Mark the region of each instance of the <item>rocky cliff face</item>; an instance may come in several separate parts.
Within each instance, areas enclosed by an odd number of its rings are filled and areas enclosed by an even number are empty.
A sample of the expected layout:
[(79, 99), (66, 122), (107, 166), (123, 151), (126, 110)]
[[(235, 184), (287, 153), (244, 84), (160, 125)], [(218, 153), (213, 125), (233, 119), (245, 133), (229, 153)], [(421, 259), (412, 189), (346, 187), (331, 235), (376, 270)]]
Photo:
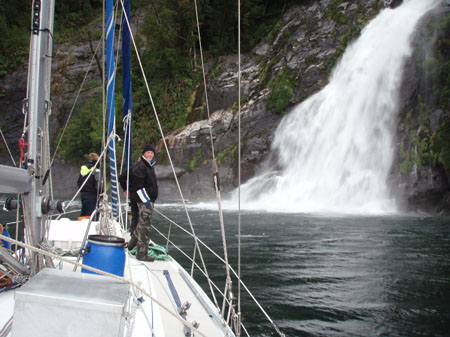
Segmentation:
[[(268, 154), (275, 130), (283, 115), (289, 112), (290, 108), (326, 86), (329, 73), (349, 42), (358, 35), (364, 24), (377, 14), (383, 6), (382, 2), (376, 0), (351, 2), (322, 0), (311, 1), (309, 5), (299, 6), (289, 9), (272, 33), (254, 49), (252, 53), (241, 58), (241, 181), (244, 182), (253, 175)], [(182, 130), (178, 130), (166, 136), (167, 143), (175, 165), (186, 170), (179, 178), (185, 198), (195, 200), (216, 198), (213, 186), (210, 136), (210, 129), (213, 136), (215, 154), (218, 164), (222, 192), (229, 192), (237, 187), (238, 179), (238, 127), (237, 102), (238, 98), (237, 77), (238, 62), (237, 55), (220, 58), (211, 69), (207, 87), (211, 119), (193, 123)], [(271, 92), (280, 91), (276, 95), (270, 97)], [(275, 104), (267, 104), (268, 99), (272, 99)], [(161, 150), (165, 147), (160, 143), (157, 148)], [(220, 75), (211, 77), (214, 72)], [(205, 105), (204, 99), (201, 104)]]
[[(315, 1), (306, 6), (291, 8), (280, 23), (277, 32), (258, 45), (251, 54), (242, 57), (241, 125), (242, 129), (241, 160), (241, 178), (244, 183), (265, 160), (270, 160), (269, 151), (275, 129), (284, 114), (289, 113), (289, 107), (299, 103), (325, 86), (331, 69), (349, 42), (358, 35), (360, 30), (387, 2), (369, 1), (341, 2)], [(448, 29), (448, 5), (443, 4), (438, 10), (431, 13), (421, 21), (414, 39), (415, 56), (408, 61), (403, 78), (395, 148), (396, 158), (392, 165), (390, 186), (392, 193), (400, 202), (405, 210), (445, 214), (450, 210), (448, 170), (437, 160), (424, 160), (424, 152), (432, 152), (430, 143), (433, 136), (449, 115), (449, 105), (438, 101), (435, 88), (446, 80), (430, 75), (432, 62), (443, 64), (449, 60)], [(237, 60), (234, 55), (221, 59), (215, 70), (219, 75), (209, 80), (208, 87), (212, 117), (210, 121), (197, 122), (166, 136), (175, 165), (186, 169), (179, 178), (186, 199), (214, 199), (209, 129), (213, 135), (215, 153), (218, 163), (222, 192), (228, 192), (237, 187), (237, 80), (236, 76)], [(286, 108), (281, 114), (268, 106), (268, 96), (277, 89), (270, 84), (287, 73), (294, 79), (295, 84)], [(418, 158), (417, 151), (428, 141), (428, 150), (419, 150), (422, 159)], [(398, 6), (400, 1), (393, 1), (390, 6)], [(423, 135), (417, 138), (411, 134)], [(410, 158), (415, 151), (415, 159)]]
[(450, 115), (450, 41), (448, 37), (450, 33), (450, 8), (449, 4), (444, 4), (423, 18), (413, 40), (414, 54), (405, 67), (400, 95), (401, 104), (398, 117), (396, 152), (396, 158), (392, 167), (392, 190), (404, 204), (405, 209), (415, 211), (422, 211), (427, 213), (450, 214), (450, 166), (447, 153), (450, 144), (448, 124), (448, 119)]
[[(275, 130), (283, 115), (289, 113), (290, 108), (321, 89), (328, 83), (328, 76), (339, 57), (368, 21), (376, 15), (389, 1), (375, 0), (335, 1), (329, 0), (318, 0), (288, 9), (274, 31), (249, 54), (241, 57), (241, 182), (247, 181), (264, 161), (269, 159), (270, 148)], [(236, 188), (238, 181), (238, 166), (237, 55), (229, 55), (208, 63), (208, 82), (207, 86), (211, 118), (196, 122), (165, 136), (184, 198), (195, 201), (215, 198), (213, 183), (211, 136), (214, 142), (214, 151), (219, 171), (221, 190), (225, 194)], [(416, 109), (420, 92), (421, 102), (429, 105), (428, 119), (430, 128), (436, 130), (449, 113), (448, 108), (443, 109), (424, 93), (429, 89), (430, 77), (426, 75), (422, 66), (427, 54), (421, 52), (422, 58), (408, 61), (401, 93), (402, 103), (398, 119), (397, 158), (392, 167), (392, 190), (404, 203), (405, 208), (415, 210), (422, 209), (433, 212), (440, 211), (449, 207), (444, 201), (448, 199), (449, 185), (445, 168), (440, 164), (430, 165), (405, 163), (404, 148), (413, 149), (417, 147), (417, 139), (409, 136), (415, 132), (420, 134), (424, 128), (420, 122), (420, 109)], [(58, 46), (53, 74), (54, 78), (52, 88), (54, 116), (60, 116), (57, 111), (69, 111), (76, 87), (72, 83), (71, 78), (81, 77), (90, 62), (90, 46)], [(23, 118), (20, 113), (21, 101), (25, 95), (26, 76), (24, 68), (20, 73), (9, 75), (3, 80), (4, 94), (0, 99), (0, 109), (8, 112), (0, 114), (0, 123), (8, 125), (8, 139), (16, 141), (20, 135)], [(175, 200), (180, 198), (174, 181), (164, 145), (160, 142), (157, 146), (160, 164), (157, 168), (161, 200)], [(415, 41), (418, 49), (426, 41), (433, 45), (439, 44), (439, 28), (437, 24), (433, 40), (426, 34), (421, 34), (428, 25), (425, 18)], [(203, 86), (199, 86), (193, 110), (206, 111)], [(94, 63), (94, 69), (87, 81), (99, 81), (98, 71)], [(59, 129), (65, 118), (59, 117), (52, 122), (53, 129)], [(434, 17), (444, 19), (445, 4)], [(87, 91), (82, 93), (80, 99), (93, 93)], [(448, 59), (448, 46), (444, 57)], [(10, 128), (11, 123), (18, 126)]]

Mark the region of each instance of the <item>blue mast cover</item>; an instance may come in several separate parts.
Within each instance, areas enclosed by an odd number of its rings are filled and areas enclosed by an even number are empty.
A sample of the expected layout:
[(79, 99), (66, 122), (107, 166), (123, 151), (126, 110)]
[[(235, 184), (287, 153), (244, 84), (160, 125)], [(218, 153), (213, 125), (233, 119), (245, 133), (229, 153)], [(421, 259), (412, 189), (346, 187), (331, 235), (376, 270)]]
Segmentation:
[(131, 62), (130, 57), (131, 53), (130, 48), (130, 32), (129, 28), (130, 22), (130, 0), (124, 0), (124, 8), (122, 18), (122, 55), (123, 77), (123, 106), (124, 136), (125, 140), (124, 144), (125, 156), (125, 164), (127, 169), (132, 166), (132, 116), (133, 112), (132, 103), (132, 94), (131, 71)]
[(116, 165), (115, 142), (115, 94), (115, 73), (114, 50), (114, 28), (115, 18), (113, 6), (113, 0), (106, 0), (106, 57), (107, 79), (107, 103), (108, 125), (108, 142), (110, 162), (111, 186), (113, 215), (116, 219), (118, 216), (118, 190)]

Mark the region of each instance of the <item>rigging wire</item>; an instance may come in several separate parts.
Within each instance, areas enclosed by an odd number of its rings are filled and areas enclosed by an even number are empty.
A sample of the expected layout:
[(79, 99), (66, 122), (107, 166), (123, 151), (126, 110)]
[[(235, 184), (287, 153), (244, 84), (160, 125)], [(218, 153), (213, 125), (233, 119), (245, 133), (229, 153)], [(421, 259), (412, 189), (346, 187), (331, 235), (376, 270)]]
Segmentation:
[[(174, 167), (172, 160), (165, 137), (153, 99), (145, 73), (131, 28), (130, 27), (130, 23), (127, 17), (125, 16), (126, 22), (130, 31), (130, 35), (140, 68), (151, 104), (162, 139), (167, 155), (169, 162), (173, 172), (175, 181), (184, 207), (193, 238), (195, 242), (195, 251), (198, 251), (204, 271), (207, 276), (208, 282), (213, 300), (218, 308), (217, 300), (211, 285), (202, 253), (198, 244), (199, 240), (195, 234), (195, 232), (186, 204)], [(249, 293), (253, 300), (257, 303), (261, 310), (280, 336), (285, 336), (283, 334), (264, 310), (258, 303), (256, 299), (245, 286), (244, 286)], [(214, 156), (214, 147), (212, 143), (213, 164), (216, 171), (218, 170)], [(209, 107), (207, 99), (206, 81), (204, 77), (205, 92), (207, 104), (207, 110), (209, 116)], [(216, 188), (216, 193), (218, 190), (218, 176), (214, 174), (214, 180)], [(229, 273), (230, 267), (228, 262), (226, 262), (227, 272), (227, 278), (229, 278)], [(213, 140), (211, 126), (210, 127), (210, 133), (211, 143)], [(119, 0), (123, 9), (124, 7), (123, 0)], [(240, 117), (240, 98), (239, 100), (239, 119)], [(220, 191), (218, 202), (220, 207)], [(197, 5), (195, 0), (196, 12), (197, 15)], [(197, 17), (197, 25), (199, 28), (198, 19), (198, 14)], [(199, 33), (199, 43), (200, 41), (200, 31)], [(240, 132), (239, 134), (239, 143), (240, 141)], [(204, 57), (201, 55), (202, 61)], [(239, 76), (240, 74), (240, 66), (239, 68)], [(203, 69), (203, 77), (205, 73)], [(227, 255), (225, 249), (225, 257)], [(221, 218), (221, 223), (224, 221)], [(240, 49), (240, 42), (239, 44), (239, 51)], [(202, 63), (202, 69), (203, 67), (203, 61)]]
[[(106, 74), (106, 59), (105, 54), (106, 56), (105, 47), (106, 49), (105, 42), (105, 33), (104, 35), (105, 29), (106, 16), (105, 9), (105, 0), (103, 0), (102, 5), (102, 38), (101, 42), (102, 48), (102, 149), (106, 149), (106, 103), (105, 105), (106, 99), (106, 87), (105, 82)], [(103, 163), (104, 177), (106, 177), (106, 155), (103, 159)], [(107, 191), (107, 184), (105, 178), (103, 181), (103, 191)], [(107, 200), (105, 194), (103, 197), (103, 201), (105, 204)]]
[[(211, 147), (213, 171), (214, 184), (218, 206), (219, 215), (222, 239), (222, 246), (223, 244), (226, 272), (226, 282), (228, 291), (231, 293), (232, 287), (232, 283), (229, 270), (229, 266), (226, 239), (225, 230), (222, 207), (221, 202), (221, 197), (219, 187), (218, 175), (218, 171), (214, 148), (214, 144), (212, 132), (212, 122), (210, 112), (207, 90), (206, 78), (202, 48), (200, 28), (198, 14), (197, 0), (194, 0), (196, 19), (198, 37), (202, 71), (206, 105), (209, 123), (208, 123)], [(222, 313), (224, 313), (225, 300), (222, 306)], [(224, 300), (226, 297), (224, 295)]]
[[(280, 336), (284, 337), (284, 335), (275, 324), (268, 314), (262, 306), (254, 296), (246, 285), (239, 276), (237, 272), (230, 266), (230, 270), (234, 276), (238, 278), (239, 283), (241, 284), (243, 288), (251, 298), (253, 301), (261, 311), (266, 318), (272, 325), (277, 332), (278, 332)], [(192, 236), (194, 235), (155, 208), (155, 212), (160, 215), (172, 224), (188, 235)], [(220, 261), (225, 265), (225, 260), (220, 256), (205, 243), (200, 239), (197, 241), (204, 247)], [(181, 253), (187, 258), (190, 259), (175, 243), (169, 240), (170, 243)], [(154, 230), (164, 238), (168, 240), (155, 226)], [(224, 294), (215, 286), (222, 296)], [(200, 272), (204, 272), (199, 268)], [(241, 321), (241, 326), (244, 327), (242, 323)], [(209, 276), (203, 275), (207, 278)]]
[[(114, 74), (118, 73), (117, 72), (118, 65), (119, 61), (119, 54), (121, 42), (121, 32), (123, 28), (122, 25), (122, 19), (120, 22), (118, 37), (117, 39), (116, 52), (116, 53), (114, 65)], [(115, 175), (116, 184), (118, 215), (121, 218), (122, 214), (120, 206), (120, 196), (118, 184), (118, 180), (119, 176), (117, 173), (117, 169), (116, 170), (116, 177)], [(114, 18), (119, 6), (118, 0), (116, 0), (113, 10), (113, 14)], [(117, 138), (115, 116), (114, 114), (113, 128), (112, 132)], [(117, 157), (115, 154), (114, 156), (114, 167), (117, 168), (117, 161)], [(116, 152), (115, 146), (114, 148), (114, 152)], [(123, 9), (122, 7), (122, 11), (123, 13)], [(115, 74), (114, 77), (115, 79)], [(110, 160), (111, 162), (111, 157)]]
[[(106, 151), (109, 148), (105, 147), (101, 153), (93, 168), (89, 173), (83, 183), (79, 188), (78, 190), (66, 206), (67, 210), (71, 205), (72, 203), (76, 198), (81, 191), (81, 190), (87, 182), (89, 178), (94, 172), (96, 168), (99, 164)], [(57, 220), (59, 220), (64, 214), (65, 213), (60, 213), (56, 219)], [(106, 192), (102, 193), (105, 194), (105, 193)]]
[[(241, 38), (241, 11), (240, 0), (238, 0), (238, 279), (241, 280), (241, 202), (240, 198), (241, 186), (241, 46), (240, 42)], [(241, 333), (240, 328), (241, 324), (241, 295), (240, 282), (238, 282), (238, 306), (237, 321), (238, 321), (236, 325), (237, 329), (237, 336), (240, 337)]]
[[(117, 0), (113, 5), (112, 1), (107, 3), (106, 12), (106, 24), (105, 31), (106, 35), (105, 39), (107, 44), (106, 56), (107, 76), (105, 83), (107, 87), (107, 99), (106, 106), (108, 119), (107, 123), (108, 127), (107, 131), (109, 139), (107, 146), (109, 150), (110, 185), (110, 190), (112, 199), (113, 211), (113, 215), (115, 218), (118, 216), (119, 198), (116, 164), (116, 160), (115, 137), (109, 137), (112, 135), (116, 135), (115, 124), (115, 90), (116, 68), (116, 64), (114, 56), (115, 16), (118, 4)], [(106, 203), (106, 194), (104, 194), (104, 200)]]
[[(58, 151), (60, 145), (73, 113), (76, 105), (81, 94), (81, 92), (87, 79), (87, 77), (89, 73), (100, 45), (102, 44), (100, 43), (99, 43), (95, 52), (92, 57), (82, 82), (76, 96), (71, 108), (70, 112), (63, 129), (61, 135), (59, 139), (50, 163), (50, 167), (52, 167), (54, 161)], [(102, 38), (103, 40), (103, 35)]]
[(44, 186), (48, 177), (49, 183), (45, 188), (51, 200), (54, 197), (53, 192), (53, 186), (51, 170), (50, 159), (50, 140), (49, 136), (50, 132), (49, 118), (51, 114), (52, 105), (51, 101), (48, 101), (48, 109), (45, 115), (44, 133), (48, 136), (44, 138), (45, 142), (45, 146), (44, 148), (45, 154), (43, 155), (44, 161), (45, 166), (43, 168), (43, 172), (46, 172), (43, 181)]
[[(148, 82), (142, 63), (139, 52), (137, 48), (133, 33), (132, 32), (130, 23), (127, 17), (125, 16), (128, 27), (129, 27), (131, 40), (136, 53), (137, 60), (143, 77), (146, 88), (151, 104), (155, 117), (162, 139), (173, 174), (185, 211), (188, 222), (192, 232), (194, 234), (195, 250), (198, 251), (202, 264), (204, 270), (207, 274), (207, 270), (205, 262), (199, 246), (197, 240), (198, 240), (186, 205), (186, 201), (183, 195), (175, 170), (169, 150), (165, 137), (154, 102), (149, 86)], [(209, 283), (210, 292), (217, 307), (218, 305), (216, 297), (212, 288), (211, 284)], [(120, 0), (123, 9), (124, 7), (123, 0)]]
[(14, 166), (17, 167), (16, 162), (15, 162), (9, 147), (7, 142), (1, 129), (1, 126), (0, 129), (0, 133), (6, 147), (9, 154), (11, 160)]
[[(203, 264), (203, 268), (206, 270), (199, 246), (198, 245), (197, 241), (201, 242), (196, 236), (188, 213), (183, 195), (177, 178), (175, 172), (162, 129), (154, 104), (147, 81), (132, 33), (130, 28), (130, 32), (133, 43), (144, 78), (147, 89), (156, 118), (169, 159), (181, 197), (183, 203), (185, 208), (192, 231), (192, 234), (196, 242), (196, 250), (198, 249)], [(62, 133), (49, 166), (51, 167), (55, 159), (57, 152), (66, 129), (73, 112), (75, 106), (85, 82), (96, 54), (102, 41), (104, 45), (104, 38), (102, 35), (102, 40), (98, 45), (89, 66), (70, 112)], [(239, 53), (239, 68), (238, 72), (239, 80), (238, 89), (239, 121), (239, 147), (238, 151), (239, 155), (239, 188), (240, 186), (240, 152), (241, 148), (240, 143), (240, 112), (241, 114), (240, 105), (240, 78), (241, 74), (240, 69), (240, 0), (239, 2), (239, 43), (238, 47)], [(206, 86), (206, 82), (201, 45), (200, 32), (199, 28), (196, 1), (195, 3), (196, 9), (198, 33), (199, 35), (200, 51), (202, 62), (202, 66), (204, 81), (205, 95), (207, 106), (208, 117), (211, 121)], [(218, 199), (219, 209), (221, 216), (221, 226), (224, 227), (220, 198), (220, 192), (219, 190), (217, 176), (214, 176), (214, 181), (216, 190), (216, 194), (218, 194)], [(212, 134), (211, 122), (209, 126), (213, 161), (213, 168), (216, 173), (217, 171), (217, 164), (214, 152), (214, 144)], [(240, 278), (240, 193), (239, 195), (239, 219), (238, 223), (239, 229), (239, 253), (238, 274), (239, 284), (238, 288), (240, 288), (241, 279)], [(236, 274), (229, 264), (226, 249), (226, 241), (224, 245), (226, 259), (225, 263), (227, 268), (227, 279), (229, 276), (229, 269), (233, 270), (233, 273)], [(240, 316), (240, 292), (239, 290), (238, 308), (238, 312)], [(105, 132), (103, 132), (103, 147), (106, 151), (105, 141)], [(104, 101), (105, 101), (104, 87), (103, 89), (103, 106), (105, 106)], [(103, 66), (102, 71), (103, 82), (105, 75), (104, 76), (105, 69)], [(23, 133), (26, 133), (26, 127), (24, 122), (24, 128)], [(103, 128), (105, 128), (105, 122), (103, 119)], [(129, 27), (129, 24), (128, 18), (126, 18), (127, 23)], [(122, 7), (123, 9), (123, 2), (120, 0)], [(257, 303), (256, 299), (251, 295), (256, 303)], [(259, 308), (265, 313), (262, 307)], [(103, 112), (103, 117), (104, 119), (105, 112)], [(73, 198), (69, 204), (69, 205), (74, 200)], [(223, 239), (225, 236), (223, 230)], [(104, 107), (102, 111), (106, 111)], [(104, 156), (104, 160), (106, 160), (106, 156)], [(215, 296), (213, 294), (214, 299), (215, 301)], [(25, 114), (25, 120), (26, 118), (26, 112)], [(102, 154), (103, 157), (104, 152)], [(104, 167), (106, 167), (105, 163)], [(207, 276), (208, 280), (209, 276)], [(103, 58), (104, 60), (104, 53)]]

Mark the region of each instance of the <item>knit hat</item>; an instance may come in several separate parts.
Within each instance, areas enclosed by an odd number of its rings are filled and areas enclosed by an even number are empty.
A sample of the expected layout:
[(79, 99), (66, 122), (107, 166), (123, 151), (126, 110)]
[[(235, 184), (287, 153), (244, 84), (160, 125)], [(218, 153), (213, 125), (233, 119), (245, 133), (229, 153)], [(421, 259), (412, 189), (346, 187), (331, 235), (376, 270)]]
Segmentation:
[(91, 161), (96, 161), (100, 158), (99, 157), (96, 153), (90, 153), (88, 156), (88, 160)]
[(143, 154), (147, 151), (152, 151), (156, 157), (156, 151), (152, 145), (148, 144), (143, 148), (142, 154)]

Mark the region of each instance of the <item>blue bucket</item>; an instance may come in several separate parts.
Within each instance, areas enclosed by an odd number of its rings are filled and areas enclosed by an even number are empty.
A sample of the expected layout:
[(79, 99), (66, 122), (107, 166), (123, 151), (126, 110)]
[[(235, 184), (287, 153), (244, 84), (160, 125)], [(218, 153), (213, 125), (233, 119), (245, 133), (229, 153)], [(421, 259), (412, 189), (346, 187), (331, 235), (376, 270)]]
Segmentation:
[[(11, 248), (11, 244), (10, 242), (5, 240), (1, 240), (2, 243), (4, 248), (6, 248), (10, 250)], [(10, 238), (10, 235), (6, 227), (4, 227), (2, 234), (3, 235), (9, 238)]]
[[(124, 276), (125, 260), (125, 240), (122, 238), (114, 236), (94, 235), (88, 235), (88, 243), (85, 249), (85, 253), (83, 257), (83, 264), (113, 274), (120, 276)], [(83, 268), (81, 272), (85, 273), (98, 274)]]

